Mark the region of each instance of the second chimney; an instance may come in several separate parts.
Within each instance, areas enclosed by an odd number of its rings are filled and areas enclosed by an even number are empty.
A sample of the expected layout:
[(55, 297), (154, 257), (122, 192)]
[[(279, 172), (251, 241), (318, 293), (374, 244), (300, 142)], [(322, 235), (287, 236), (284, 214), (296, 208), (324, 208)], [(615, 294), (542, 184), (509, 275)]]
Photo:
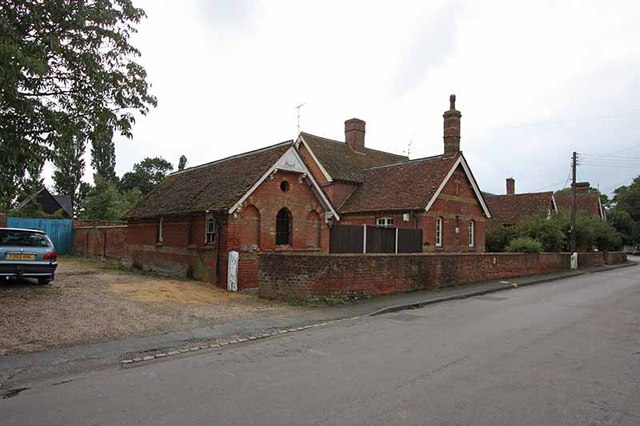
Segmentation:
[(355, 118), (353, 118), (345, 121), (345, 141), (350, 148), (359, 153), (364, 153), (365, 143), (365, 128), (366, 124), (365, 121)]
[(515, 193), (515, 179), (514, 179), (510, 177), (506, 179), (506, 191), (507, 195), (514, 195)]
[(576, 192), (576, 193), (581, 194), (585, 193), (589, 193), (590, 187), (590, 183), (588, 182), (576, 182), (575, 186)]
[(457, 155), (460, 151), (460, 142), (461, 134), (460, 129), (461, 113), (455, 109), (456, 94), (452, 94), (450, 97), (450, 110), (446, 111), (443, 116), (444, 118), (444, 155), (448, 157)]

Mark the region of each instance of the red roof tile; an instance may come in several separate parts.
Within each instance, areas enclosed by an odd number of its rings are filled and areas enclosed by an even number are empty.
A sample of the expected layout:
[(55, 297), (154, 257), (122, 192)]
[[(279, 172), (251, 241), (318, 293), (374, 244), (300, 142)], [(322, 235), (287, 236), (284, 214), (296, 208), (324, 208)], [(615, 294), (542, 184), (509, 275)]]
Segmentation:
[(417, 210), (425, 208), (459, 157), (445, 157), (440, 155), (432, 157), (401, 162), (395, 164), (373, 167), (362, 170), (360, 177), (362, 183), (338, 210), (343, 213), (347, 213), (396, 210)]
[(540, 193), (528, 193), (508, 195), (495, 195), (485, 194), (485, 199), (494, 220), (503, 225), (515, 225), (526, 217), (542, 213), (547, 214), (552, 205), (553, 192), (542, 192)]
[(354, 182), (360, 182), (360, 174), (363, 169), (373, 166), (385, 164), (395, 163), (408, 160), (408, 157), (367, 148), (365, 148), (364, 154), (353, 151), (346, 143), (316, 136), (302, 131), (301, 136), (327, 172), (334, 180), (342, 180)]
[[(577, 209), (604, 220), (601, 208), (600, 199), (600, 195), (596, 193), (578, 193), (576, 196), (576, 205)], [(571, 210), (572, 202), (572, 194), (556, 194), (555, 197), (558, 209), (566, 211)]]
[(139, 218), (186, 214), (195, 212), (216, 211), (228, 210), (260, 179), (292, 145), (292, 140), (261, 149), (230, 157), (184, 170), (170, 175), (159, 184), (150, 194), (128, 213), (129, 218)]

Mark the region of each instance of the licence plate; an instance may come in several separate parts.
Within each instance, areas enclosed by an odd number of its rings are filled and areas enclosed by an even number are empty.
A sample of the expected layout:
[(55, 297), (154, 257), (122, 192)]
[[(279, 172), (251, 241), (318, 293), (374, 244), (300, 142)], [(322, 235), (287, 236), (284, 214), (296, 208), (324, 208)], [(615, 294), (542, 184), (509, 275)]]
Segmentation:
[(10, 260), (35, 260), (35, 254), (14, 253), (7, 253), (5, 257), (5, 259)]

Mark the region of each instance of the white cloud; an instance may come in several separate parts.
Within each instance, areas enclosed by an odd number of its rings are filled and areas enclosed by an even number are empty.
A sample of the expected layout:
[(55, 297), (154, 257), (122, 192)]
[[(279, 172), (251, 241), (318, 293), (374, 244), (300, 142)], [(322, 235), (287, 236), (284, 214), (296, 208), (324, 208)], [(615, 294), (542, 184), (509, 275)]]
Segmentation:
[[(456, 93), (462, 115), (462, 147), (484, 191), (504, 192), (504, 177), (516, 177), (519, 191), (538, 189), (566, 179), (568, 161), (572, 151), (600, 153), (615, 151), (640, 142), (640, 130), (636, 127), (640, 86), (635, 77), (640, 74), (640, 4), (636, 1), (483, 1), (429, 2), (415, 1), (387, 2), (209, 1), (198, 0), (179, 2), (148, 0), (135, 2), (149, 13), (133, 40), (142, 53), (141, 63), (146, 67), (160, 105), (136, 123), (133, 140), (117, 139), (117, 171), (121, 175), (146, 156), (162, 156), (175, 164), (183, 153), (193, 165), (296, 137), (296, 106), (304, 101), (301, 120), (303, 130), (342, 140), (344, 120), (355, 116), (367, 121), (367, 146), (401, 153), (413, 139), (413, 158), (442, 152), (442, 113), (448, 106), (448, 94)], [(612, 170), (580, 167), (581, 177), (605, 187), (640, 173), (638, 169)]]

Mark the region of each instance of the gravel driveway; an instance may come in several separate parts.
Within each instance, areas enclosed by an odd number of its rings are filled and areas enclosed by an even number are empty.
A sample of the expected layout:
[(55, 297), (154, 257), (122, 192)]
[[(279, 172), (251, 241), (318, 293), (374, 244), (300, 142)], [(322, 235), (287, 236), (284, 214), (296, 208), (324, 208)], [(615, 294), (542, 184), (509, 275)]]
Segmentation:
[(174, 330), (188, 330), (198, 327), (226, 323), (230, 321), (260, 317), (298, 315), (304, 312), (304, 308), (258, 299), (256, 295), (231, 293), (208, 284), (190, 281), (172, 279), (109, 268), (103, 264), (79, 258), (62, 258), (53, 284), (41, 287), (34, 281), (0, 281), (0, 355), (39, 351), (49, 348), (109, 340)]

